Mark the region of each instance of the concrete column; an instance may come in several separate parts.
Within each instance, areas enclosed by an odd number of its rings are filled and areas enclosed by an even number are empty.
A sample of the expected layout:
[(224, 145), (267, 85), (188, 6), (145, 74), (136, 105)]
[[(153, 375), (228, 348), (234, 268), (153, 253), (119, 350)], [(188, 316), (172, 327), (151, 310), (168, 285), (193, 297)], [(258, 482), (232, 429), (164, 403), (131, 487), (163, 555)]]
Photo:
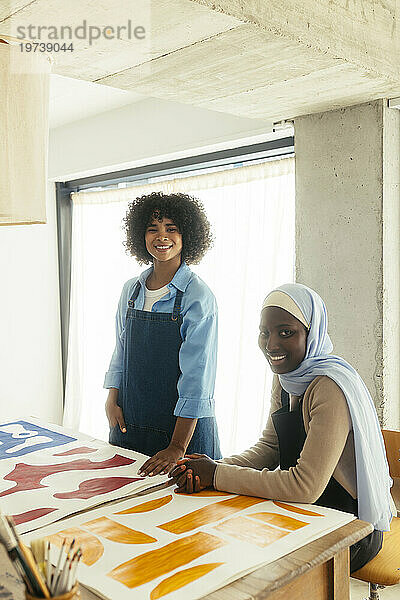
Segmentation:
[(400, 314), (400, 110), (384, 108), (383, 151), (383, 303), (383, 370), (384, 392), (384, 415), (388, 428), (400, 429), (400, 328), (399, 324)]
[(399, 333), (399, 243), (400, 119), (398, 111), (386, 108), (386, 100), (377, 101), (328, 112), (295, 118), (296, 183), (296, 280), (317, 290), (326, 302), (330, 322), (329, 330), (334, 346), (334, 353), (343, 356), (359, 371), (372, 395), (382, 425), (398, 429), (400, 425), (400, 394), (399, 371), (400, 354)]

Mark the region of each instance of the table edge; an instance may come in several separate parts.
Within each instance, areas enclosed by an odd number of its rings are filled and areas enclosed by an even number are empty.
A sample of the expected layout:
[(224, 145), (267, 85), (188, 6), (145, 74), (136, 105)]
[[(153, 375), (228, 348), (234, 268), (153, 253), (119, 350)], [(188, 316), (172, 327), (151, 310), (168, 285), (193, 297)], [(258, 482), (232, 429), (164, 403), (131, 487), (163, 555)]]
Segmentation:
[[(233, 594), (235, 586), (241, 582), (241, 590), (245, 587), (246, 581), (251, 578), (262, 579), (264, 570), (270, 572), (276, 568), (282, 567), (286, 571), (271, 582), (267, 581), (262, 593), (271, 593), (286, 585), (309, 570), (322, 564), (330, 560), (339, 552), (347, 548), (363, 538), (373, 531), (372, 524), (356, 519), (355, 519), (342, 526), (298, 549), (272, 562), (260, 567), (229, 584), (214, 591), (207, 595), (202, 597), (202, 600), (216, 600), (218, 592), (223, 590), (227, 591), (230, 587)], [(313, 553), (313, 548), (315, 548), (315, 556), (308, 560), (304, 560), (304, 553), (306, 549), (308, 554)], [(321, 543), (326, 543), (327, 547), (322, 553), (320, 550)], [(346, 533), (342, 539), (336, 540), (339, 533)], [(285, 562), (291, 563), (290, 567), (283, 566)], [(257, 598), (253, 595), (248, 598)]]

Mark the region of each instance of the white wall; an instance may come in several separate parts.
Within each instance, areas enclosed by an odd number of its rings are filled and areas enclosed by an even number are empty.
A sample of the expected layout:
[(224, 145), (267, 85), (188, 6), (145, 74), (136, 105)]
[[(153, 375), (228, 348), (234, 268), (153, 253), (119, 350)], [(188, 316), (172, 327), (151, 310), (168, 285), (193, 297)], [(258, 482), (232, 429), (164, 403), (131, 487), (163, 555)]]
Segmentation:
[(172, 102), (149, 98), (144, 100), (57, 128), (50, 132), (49, 177), (56, 180), (64, 180), (98, 172), (106, 172), (130, 167), (131, 165), (148, 164), (175, 157), (191, 154), (198, 151), (205, 152), (214, 149), (216, 145), (226, 143), (229, 147), (229, 141), (251, 137), (259, 135), (263, 138), (272, 131), (272, 124), (261, 120), (241, 118), (226, 114)]
[(1, 284), (0, 307), (0, 422), (9, 417), (37, 416), (52, 422), (60, 422), (62, 406), (62, 394), (58, 282), (57, 246), (55, 220), (54, 184), (49, 184), (47, 202), (47, 225), (7, 226), (0, 227), (0, 262)]

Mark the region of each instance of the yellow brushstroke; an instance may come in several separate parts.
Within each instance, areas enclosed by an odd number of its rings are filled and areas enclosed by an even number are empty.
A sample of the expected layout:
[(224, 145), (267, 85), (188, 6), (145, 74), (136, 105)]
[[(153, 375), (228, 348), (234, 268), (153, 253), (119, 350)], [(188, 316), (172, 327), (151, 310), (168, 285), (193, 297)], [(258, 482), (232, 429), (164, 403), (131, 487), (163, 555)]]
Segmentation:
[(239, 540), (254, 544), (263, 548), (289, 534), (289, 532), (276, 529), (266, 524), (256, 523), (245, 517), (239, 516), (225, 521), (215, 526), (214, 528)]
[(94, 536), (79, 528), (71, 528), (58, 532), (57, 534), (51, 535), (46, 538), (51, 543), (61, 547), (64, 539), (65, 539), (67, 548), (75, 537), (75, 546), (76, 548), (80, 547), (82, 552), (82, 562), (88, 566), (92, 565), (104, 554), (104, 548), (102, 543)]
[(190, 496), (194, 498), (201, 497), (210, 497), (225, 496), (234, 495), (228, 492), (223, 492), (213, 489), (209, 489), (207, 488), (203, 490), (202, 491), (191, 494), (183, 492), (179, 492), (178, 496)]
[(202, 532), (179, 539), (160, 548), (140, 555), (118, 566), (111, 571), (107, 575), (128, 587), (133, 588), (139, 586), (189, 563), (194, 560), (216, 549), (226, 545), (226, 542), (212, 535)]
[(234, 513), (254, 505), (265, 501), (265, 499), (248, 496), (237, 496), (204, 507), (188, 514), (158, 526), (161, 529), (177, 534), (185, 533), (199, 527), (219, 520)]
[(183, 570), (164, 580), (150, 593), (150, 600), (157, 600), (165, 595), (177, 590), (205, 575), (224, 563), (218, 562), (220, 563), (215, 563), (203, 564)]
[(300, 521), (291, 517), (277, 513), (260, 512), (262, 513), (254, 513), (247, 516), (250, 516), (261, 521), (270, 523), (273, 525), (292, 531), (297, 530), (309, 524), (306, 522)]
[(101, 517), (85, 523), (84, 522), (83, 526), (96, 534), (104, 537), (108, 540), (124, 544), (142, 544), (156, 542), (156, 539), (144, 533), (137, 531), (113, 521), (106, 517)]
[(168, 495), (157, 499), (142, 503), (131, 508), (115, 513), (113, 513), (119, 515), (139, 513), (151, 511), (159, 508), (169, 503), (172, 499), (172, 495)]
[(311, 516), (322, 517), (323, 515), (304, 509), (300, 508), (281, 502), (277, 501), (273, 501), (275, 505), (281, 508), (283, 508), (289, 511), (308, 516)]

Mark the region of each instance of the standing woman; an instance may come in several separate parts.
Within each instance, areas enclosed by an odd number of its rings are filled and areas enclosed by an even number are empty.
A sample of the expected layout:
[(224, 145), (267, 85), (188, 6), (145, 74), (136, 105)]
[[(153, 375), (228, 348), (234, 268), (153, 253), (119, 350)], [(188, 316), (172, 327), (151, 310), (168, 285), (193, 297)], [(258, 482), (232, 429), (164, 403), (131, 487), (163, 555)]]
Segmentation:
[(212, 485), (219, 490), (286, 501), (317, 504), (351, 513), (374, 525), (375, 531), (350, 548), (350, 572), (358, 570), (378, 553), (382, 544), (382, 531), (389, 530), (392, 515), (391, 484), (383, 441), (375, 409), (370, 395), (361, 377), (343, 358), (329, 354), (333, 347), (327, 331), (327, 315), (324, 303), (316, 292), (300, 284), (286, 284), (273, 291), (265, 298), (261, 312), (259, 345), (275, 375), (273, 387), (270, 416), (261, 438), (254, 446), (241, 454), (226, 458), (218, 464), (207, 457), (193, 457), (180, 462), (171, 472), (181, 490), (191, 492)]
[(198, 264), (212, 243), (210, 227), (201, 202), (184, 194), (153, 193), (135, 199), (130, 205), (125, 219), (126, 247), (140, 264), (152, 263), (150, 268), (125, 283), (120, 299), (116, 319), (116, 345), (103, 387), (109, 388), (106, 411), (110, 427), (110, 443), (138, 451), (151, 457), (142, 467), (141, 474), (154, 475), (167, 472), (185, 452), (202, 452), (216, 459), (221, 457), (216, 421), (214, 414), (214, 391), (217, 356), (217, 305), (213, 294), (204, 282), (189, 269), (188, 263)]

